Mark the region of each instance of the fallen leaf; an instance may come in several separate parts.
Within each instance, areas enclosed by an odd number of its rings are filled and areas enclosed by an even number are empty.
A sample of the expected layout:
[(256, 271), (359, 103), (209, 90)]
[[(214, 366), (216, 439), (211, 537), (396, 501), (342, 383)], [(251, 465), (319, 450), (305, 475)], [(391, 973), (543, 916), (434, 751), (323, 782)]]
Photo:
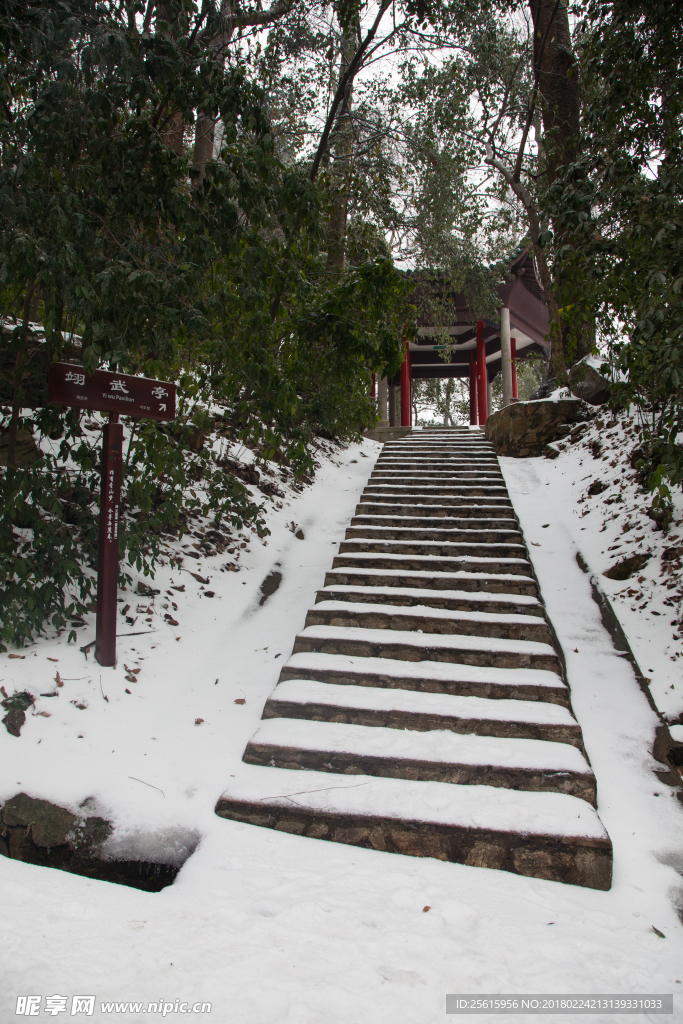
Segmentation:
[(191, 575), (201, 584), (205, 585), (209, 583), (209, 578), (204, 578), (200, 575), (194, 572), (190, 572), (190, 576)]
[(195, 725), (199, 725), (203, 723), (205, 719), (201, 718), (197, 718), (196, 720), (195, 718)]
[(666, 937), (661, 931), (654, 926), (652, 926), (652, 929), (655, 934), (659, 937), (663, 939)]
[(9, 711), (2, 720), (8, 732), (12, 735), (16, 737), (20, 736), (21, 729), (26, 720), (25, 711), (16, 708)]
[(423, 907), (423, 912), (428, 912), (431, 908), (429, 905)]
[(24, 660), (26, 656), (21, 656), (14, 654), (11, 653), (7, 655), (9, 659), (15, 659)]
[(58, 688), (64, 687), (63, 686), (63, 682), (58, 671), (56, 672), (55, 681)]
[(5, 699), (8, 699), (8, 695), (4, 687), (5, 686), (0, 686), (0, 691)]
[(542, 546), (540, 545), (542, 544), (531, 541), (533, 542), (529, 542), (534, 546)]
[(244, 698), (239, 698), (234, 700), (235, 705), (236, 704), (243, 705), (247, 702)]
[(131, 695), (131, 691), (130, 690), (126, 688), (125, 691), (127, 693), (130, 695)]
[(574, 653), (579, 653), (578, 648), (575, 648), (574, 651)]
[(126, 674), (124, 678), (128, 681), (134, 683), (138, 682), (137, 681), (135, 677), (129, 674)]
[(168, 623), (169, 624), (173, 626), (176, 626), (180, 623), (172, 617), (169, 613), (166, 613), (164, 617), (165, 619)]
[(53, 662), (58, 662), (59, 659), (48, 657), (47, 656), (47, 660), (49, 660)]
[(50, 713), (49, 713), (45, 711), (41, 711), (37, 714), (43, 717), (51, 717)]

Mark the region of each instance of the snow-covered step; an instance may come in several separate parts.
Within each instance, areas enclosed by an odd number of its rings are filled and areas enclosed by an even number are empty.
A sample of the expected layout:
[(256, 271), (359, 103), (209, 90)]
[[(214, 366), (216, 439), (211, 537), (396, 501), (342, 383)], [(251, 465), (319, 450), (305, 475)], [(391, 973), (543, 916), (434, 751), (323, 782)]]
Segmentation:
[(444, 608), (453, 611), (484, 611), (504, 614), (509, 613), (538, 617), (543, 617), (543, 606), (537, 598), (528, 596), (500, 594), (495, 596), (487, 592), (470, 592), (454, 590), (444, 591), (407, 587), (355, 586), (335, 585), (324, 587), (316, 593), (316, 603), (329, 600), (374, 604), (379, 602), (388, 605), (408, 607), (423, 606), (429, 608)]
[(333, 569), (344, 567), (349, 568), (359, 567), (416, 570), (435, 572), (453, 572), (464, 571), (498, 573), (513, 573), (517, 575), (531, 575), (531, 564), (524, 558), (497, 557), (491, 558), (471, 555), (464, 555), (451, 557), (438, 555), (405, 555), (373, 552), (359, 553), (350, 552), (337, 555), (333, 561)]
[(489, 593), (533, 596), (537, 595), (537, 584), (531, 576), (526, 576), (513, 572), (491, 573), (460, 569), (456, 571), (440, 571), (435, 568), (408, 571), (404, 568), (386, 568), (375, 565), (371, 568), (354, 565), (336, 567), (325, 575), (325, 586), (337, 584), (350, 585), (358, 584), (397, 587), (422, 588), (440, 590), (458, 589), (475, 592), (480, 591)]
[(462, 482), (489, 483), (501, 485), (503, 478), (501, 472), (493, 469), (451, 468), (446, 470), (444, 467), (419, 470), (410, 470), (404, 467), (389, 468), (377, 464), (370, 477), (370, 482), (393, 481), (402, 481), (406, 483), (434, 481), (436, 484), (442, 481), (451, 482)]
[(215, 810), (222, 817), (297, 835), (355, 845), (378, 851), (430, 857), (477, 867), (496, 868), (523, 875), (605, 890), (611, 886), (612, 845), (593, 807), (579, 798), (559, 793), (526, 792), (497, 788), (346, 775), (245, 765), (230, 778)]
[(454, 542), (438, 540), (434, 541), (406, 538), (400, 540), (377, 538), (356, 538), (341, 540), (338, 553), (357, 552), (371, 552), (410, 555), (422, 554), (454, 557), (462, 555), (473, 555), (479, 557), (499, 558), (522, 557), (526, 556), (526, 547), (521, 542), (488, 542), (483, 540)]
[(466, 519), (494, 519), (499, 520), (504, 519), (516, 521), (512, 505), (497, 501), (493, 503), (478, 501), (459, 502), (447, 504), (441, 499), (437, 502), (407, 502), (400, 500), (389, 501), (379, 496), (373, 496), (367, 501), (362, 497), (356, 508), (354, 516), (368, 515), (417, 519), (426, 518), (441, 518), (462, 521)]
[(410, 661), (441, 661), (475, 666), (528, 667), (559, 671), (559, 660), (553, 647), (543, 642), (462, 635), (437, 635), (407, 631), (317, 625), (305, 627), (295, 638), (294, 652), (317, 652)]
[(281, 681), (265, 705), (263, 717), (303, 718), (311, 720), (419, 731), (442, 730), (486, 736), (510, 737), (568, 743), (580, 748), (582, 744), (580, 727), (568, 709), (562, 706), (539, 702), (504, 699), (500, 700), (416, 691), (334, 684), (314, 679), (290, 679)]
[(422, 781), (437, 781), (460, 785), (480, 785), (524, 791), (566, 793), (580, 798), (594, 805), (596, 801), (595, 778), (582, 752), (572, 745), (539, 740), (459, 734), (446, 730), (418, 731), (294, 719), (272, 718), (264, 720), (246, 748), (243, 758), (245, 763), (346, 774), (389, 777)]
[(569, 707), (569, 691), (558, 671), (538, 669), (467, 665), (454, 663), (427, 661), (412, 662), (387, 658), (335, 654), (313, 651), (294, 652), (281, 669), (280, 680), (296, 678), (315, 679), (339, 685), (363, 686), (482, 697), (493, 700), (514, 700), (547, 702)]
[(418, 631), (424, 634), (447, 635), (463, 635), (531, 640), (550, 643), (552, 638), (546, 622), (540, 618), (512, 613), (492, 613), (484, 610), (460, 611), (417, 605), (409, 609), (399, 608), (389, 604), (342, 601), (328, 599), (315, 604), (307, 613), (306, 626), (320, 625), (343, 626), (399, 631)]
[(366, 525), (352, 525), (345, 531), (345, 540), (367, 539), (423, 541), (458, 543), (511, 543), (523, 545), (522, 535), (517, 529), (508, 528), (476, 530), (471, 528), (461, 529), (449, 528), (445, 529), (382, 525), (375, 523)]
[[(388, 514), (411, 515), (453, 515), (452, 509), (458, 508), (457, 516), (489, 516), (493, 515), (514, 517), (514, 511), (507, 497), (495, 497), (447, 495), (438, 495), (438, 501), (430, 500), (433, 496), (423, 494), (417, 495), (372, 493), (365, 491), (361, 496), (356, 515), (372, 504), (385, 506), (393, 510)], [(436, 511), (429, 513), (430, 508)], [(402, 511), (412, 509), (416, 511)]]
[(387, 493), (424, 495), (428, 496), (451, 495), (494, 497), (507, 497), (507, 489), (503, 485), (492, 483), (486, 483), (472, 484), (464, 482), (453, 481), (446, 483), (430, 484), (426, 482), (409, 483), (397, 478), (397, 480), (385, 483), (377, 483), (373, 481), (369, 481), (364, 490), (363, 494)]
[(498, 513), (494, 516), (472, 518), (459, 516), (429, 516), (409, 515), (401, 516), (385, 515), (375, 506), (369, 506), (373, 511), (354, 515), (351, 520), (350, 529), (360, 526), (375, 526), (379, 527), (434, 530), (441, 531), (456, 530), (476, 534), (482, 531), (499, 531), (520, 533), (515, 519)]

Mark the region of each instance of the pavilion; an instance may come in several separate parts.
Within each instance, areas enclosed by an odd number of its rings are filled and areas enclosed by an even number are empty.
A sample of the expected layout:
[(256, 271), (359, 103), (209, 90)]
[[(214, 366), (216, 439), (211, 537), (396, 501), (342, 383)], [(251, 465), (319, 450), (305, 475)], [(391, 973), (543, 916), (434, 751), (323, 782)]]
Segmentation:
[[(507, 280), (496, 288), (500, 304), (500, 317), (498, 321), (476, 319), (472, 314), (465, 296), (439, 287), (430, 282), (428, 286), (442, 299), (447, 299), (452, 312), (451, 323), (435, 326), (425, 319), (418, 319), (418, 333), (416, 341), (406, 345), (405, 358), (400, 371), (393, 379), (380, 381), (379, 410), (382, 423), (396, 426), (396, 388), (401, 387), (401, 427), (412, 427), (411, 384), (415, 379), (468, 377), (470, 382), (470, 425), (484, 424), (491, 404), (491, 383), (500, 371), (503, 375), (504, 406), (517, 399), (516, 362), (537, 353), (549, 356), (549, 315), (543, 292), (529, 249), (525, 248), (511, 262)], [(456, 342), (447, 359), (440, 355), (444, 350), (444, 334)], [(423, 286), (418, 283), (417, 296)]]

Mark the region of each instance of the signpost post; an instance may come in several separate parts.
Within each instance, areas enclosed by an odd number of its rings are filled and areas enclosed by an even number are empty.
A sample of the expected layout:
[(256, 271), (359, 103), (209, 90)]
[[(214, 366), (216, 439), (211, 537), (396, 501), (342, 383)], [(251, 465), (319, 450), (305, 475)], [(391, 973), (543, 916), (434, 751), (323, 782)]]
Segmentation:
[(113, 666), (116, 661), (116, 635), (117, 587), (119, 552), (119, 517), (121, 486), (123, 427), (119, 421), (120, 414), (163, 421), (175, 419), (176, 384), (101, 370), (88, 375), (82, 366), (64, 363), (52, 363), (48, 378), (48, 402), (109, 413), (109, 422), (104, 426), (102, 452), (99, 533), (96, 638), (95, 658), (103, 666)]

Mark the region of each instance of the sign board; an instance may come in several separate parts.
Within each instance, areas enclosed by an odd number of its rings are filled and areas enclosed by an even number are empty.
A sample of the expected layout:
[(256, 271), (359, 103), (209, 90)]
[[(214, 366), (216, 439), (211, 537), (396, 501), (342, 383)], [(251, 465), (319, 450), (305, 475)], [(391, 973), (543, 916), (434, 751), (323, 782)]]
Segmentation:
[(62, 363), (54, 363), (50, 366), (48, 380), (48, 401), (72, 407), (112, 412), (135, 417), (159, 420), (171, 420), (175, 418), (176, 394), (175, 384), (99, 369), (89, 376), (81, 365)]
[(119, 554), (119, 521), (123, 444), (123, 426), (118, 422), (119, 414), (155, 420), (171, 420), (175, 418), (176, 384), (102, 370), (89, 375), (81, 365), (54, 362), (50, 367), (48, 378), (48, 401), (65, 406), (109, 412), (110, 416), (103, 432), (98, 554), (97, 614), (95, 656), (101, 666), (114, 666), (116, 662), (117, 588)]

